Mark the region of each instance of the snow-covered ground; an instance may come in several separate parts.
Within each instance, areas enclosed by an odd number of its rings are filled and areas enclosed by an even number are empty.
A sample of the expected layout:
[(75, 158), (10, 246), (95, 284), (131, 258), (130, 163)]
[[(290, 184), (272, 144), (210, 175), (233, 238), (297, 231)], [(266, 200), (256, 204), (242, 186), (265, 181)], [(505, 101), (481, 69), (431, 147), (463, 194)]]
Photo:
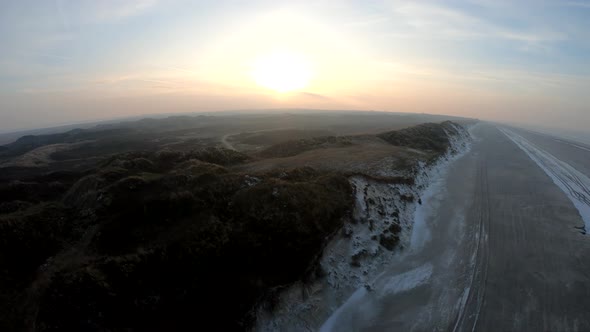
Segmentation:
[(573, 203), (579, 212), (585, 224), (585, 231), (590, 231), (590, 178), (578, 171), (570, 165), (558, 159), (551, 154), (539, 148), (523, 137), (513, 131), (506, 128), (498, 128), (509, 138), (533, 160), (553, 181), (568, 197)]
[[(357, 300), (362, 298), (373, 289), (372, 283), (397, 256), (404, 252), (419, 250), (431, 237), (426, 217), (437, 208), (435, 197), (444, 191), (444, 175), (451, 163), (469, 150), (472, 136), (462, 127), (457, 126), (458, 135), (449, 135), (453, 147), (434, 164), (428, 165), (421, 163), (412, 176), (416, 179), (413, 185), (384, 182), (361, 176), (354, 176), (350, 180), (355, 192), (355, 206), (353, 212), (353, 222), (345, 224), (345, 231), (333, 238), (326, 248), (320, 262), (325, 276), (310, 285), (294, 285), (282, 292), (277, 305), (272, 313), (261, 308), (258, 312), (258, 325), (254, 330), (261, 331), (300, 331), (331, 330), (331, 322), (336, 320), (344, 307), (357, 304)], [(428, 280), (432, 273), (432, 266), (426, 264), (405, 273), (394, 276), (383, 289), (388, 292), (401, 292), (418, 286)], [(372, 311), (368, 308), (362, 312), (368, 315)]]

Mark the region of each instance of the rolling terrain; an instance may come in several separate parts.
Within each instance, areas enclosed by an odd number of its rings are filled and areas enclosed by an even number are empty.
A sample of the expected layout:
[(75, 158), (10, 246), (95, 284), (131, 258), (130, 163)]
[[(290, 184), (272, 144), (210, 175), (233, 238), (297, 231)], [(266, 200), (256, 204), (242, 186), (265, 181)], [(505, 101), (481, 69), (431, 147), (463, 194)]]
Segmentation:
[[(342, 263), (335, 269), (345, 278), (350, 270), (360, 277), (350, 280), (351, 287), (374, 273), (362, 277), (363, 267), (387, 258), (406, 244), (412, 207), (421, 204), (418, 188), (428, 180), (424, 172), (443, 158), (457, 153), (458, 143), (466, 137), (462, 126), (451, 122), (416, 124), (417, 120), (379, 114), (358, 120), (354, 113), (348, 120), (333, 121), (333, 114), (307, 117), (290, 115), (225, 118), (206, 117), (142, 120), (129, 124), (114, 124), (47, 135), (24, 137), (0, 148), (0, 253), (1, 278), (0, 301), (0, 326), (2, 330), (29, 331), (74, 330), (118, 330), (129, 327), (135, 330), (183, 330), (209, 325), (227, 331), (253, 328), (261, 310), (273, 310), (294, 285), (312, 285), (332, 278), (331, 267), (324, 262), (325, 254), (348, 245), (350, 239), (362, 239), (362, 247), (350, 241), (351, 251), (342, 252)], [(391, 190), (387, 203), (368, 190)], [(385, 116), (396, 130), (381, 131)], [(285, 129), (309, 124), (314, 121), (316, 129)], [(388, 224), (378, 222), (385, 208), (388, 212)], [(223, 137), (236, 146), (224, 148)], [(373, 264), (370, 271), (377, 271), (382, 264)], [(371, 246), (372, 253), (357, 251)]]
[(590, 296), (585, 258), (590, 252), (586, 233), (590, 226), (590, 147), (584, 143), (518, 128), (461, 120), (470, 133), (456, 123), (419, 123), (419, 119), (391, 118), (393, 130), (382, 131), (383, 115), (359, 121), (355, 115), (336, 126), (331, 115), (312, 117), (280, 115), (228, 118), (203, 117), (144, 120), (39, 136), (26, 136), (0, 148), (0, 240), (1, 252), (0, 327), (4, 330), (28, 331), (117, 329), (128, 326), (136, 330), (182, 330), (198, 326), (215, 326), (223, 330), (298, 331), (303, 329), (329, 331), (436, 330), (456, 331), (519, 330), (580, 331), (590, 330), (586, 310)]

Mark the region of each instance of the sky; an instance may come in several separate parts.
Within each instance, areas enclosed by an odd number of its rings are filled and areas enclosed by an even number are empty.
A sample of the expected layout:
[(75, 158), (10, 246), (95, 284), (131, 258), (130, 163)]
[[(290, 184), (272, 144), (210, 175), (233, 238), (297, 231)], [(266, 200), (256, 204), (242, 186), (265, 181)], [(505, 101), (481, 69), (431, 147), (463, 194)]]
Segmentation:
[(475, 0), (453, 1), (338, 0), (289, 1), (273, 0), (234, 1), (142, 0), (0, 0), (0, 132), (93, 120), (152, 114), (247, 109), (297, 108), (372, 110), (456, 115), (558, 128), (585, 129), (590, 119), (590, 1), (578, 0), (533, 1)]

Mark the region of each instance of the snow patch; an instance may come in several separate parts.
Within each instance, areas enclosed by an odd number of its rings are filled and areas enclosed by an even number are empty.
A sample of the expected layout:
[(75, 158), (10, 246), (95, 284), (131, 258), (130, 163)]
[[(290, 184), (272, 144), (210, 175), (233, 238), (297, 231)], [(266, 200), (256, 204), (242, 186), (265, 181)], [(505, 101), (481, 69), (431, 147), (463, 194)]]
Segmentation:
[(382, 295), (390, 294), (394, 294), (404, 292), (415, 288), (428, 282), (432, 274), (433, 268), (433, 264), (428, 263), (414, 269), (392, 277), (387, 282), (383, 289), (384, 293)]
[(335, 324), (339, 315), (347, 308), (349, 308), (360, 302), (363, 298), (363, 297), (367, 295), (367, 290), (363, 287), (354, 292), (344, 304), (339, 308), (336, 311), (320, 328), (320, 332), (329, 332), (334, 330)]
[(423, 247), (424, 244), (431, 239), (430, 231), (427, 222), (427, 217), (437, 210), (439, 201), (433, 198), (443, 194), (446, 189), (444, 178), (450, 164), (451, 163), (462, 156), (469, 151), (471, 142), (471, 134), (464, 129), (453, 124), (454, 128), (460, 134), (454, 135), (447, 133), (451, 141), (451, 149), (447, 154), (425, 172), (423, 177), (420, 182), (425, 187), (422, 192), (421, 201), (431, 203), (418, 205), (414, 212), (413, 224), (410, 244), (412, 250), (417, 250)]
[(249, 187), (255, 186), (261, 182), (261, 179), (258, 178), (254, 176), (246, 175), (245, 176), (244, 181), (245, 179), (245, 184)]

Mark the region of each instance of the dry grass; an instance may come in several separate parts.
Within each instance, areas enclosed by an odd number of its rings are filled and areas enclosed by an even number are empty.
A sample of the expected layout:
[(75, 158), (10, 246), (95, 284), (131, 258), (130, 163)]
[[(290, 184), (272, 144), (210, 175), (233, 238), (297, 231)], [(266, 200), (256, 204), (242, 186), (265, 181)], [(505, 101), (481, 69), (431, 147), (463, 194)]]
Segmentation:
[(426, 155), (420, 151), (391, 145), (378, 138), (370, 137), (362, 137), (353, 140), (351, 145), (313, 149), (290, 157), (268, 158), (236, 166), (238, 171), (258, 173), (276, 169), (289, 169), (305, 167), (310, 167), (321, 170), (337, 171), (345, 173), (362, 173), (376, 177), (397, 175), (411, 167), (419, 160), (425, 159)]
[(277, 144), (293, 140), (306, 139), (317, 137), (334, 135), (334, 132), (326, 130), (315, 130), (293, 129), (276, 129), (272, 130), (263, 130), (252, 132), (244, 132), (232, 135), (226, 135), (225, 139), (227, 140), (232, 147), (239, 151), (247, 152), (259, 151), (267, 147)]
[(71, 143), (64, 143), (47, 145), (39, 147), (24, 154), (10, 161), (0, 164), (0, 168), (7, 167), (40, 167), (45, 166), (53, 161), (51, 157), (53, 153), (69, 150), (91, 142), (92, 141), (81, 141), (83, 142)]

